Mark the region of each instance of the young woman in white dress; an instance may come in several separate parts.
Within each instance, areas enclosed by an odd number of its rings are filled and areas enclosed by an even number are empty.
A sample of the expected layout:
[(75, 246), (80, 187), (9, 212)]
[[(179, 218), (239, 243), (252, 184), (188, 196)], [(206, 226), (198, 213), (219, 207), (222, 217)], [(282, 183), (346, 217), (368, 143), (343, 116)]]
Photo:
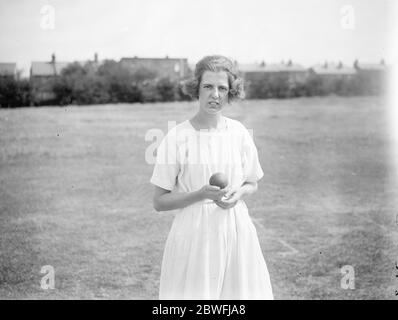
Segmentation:
[[(256, 192), (258, 180), (262, 178), (263, 172), (259, 162), (257, 150), (249, 131), (239, 121), (223, 116), (222, 111), (231, 101), (244, 97), (243, 82), (238, 76), (234, 63), (228, 58), (221, 56), (206, 56), (196, 64), (194, 78), (186, 82), (184, 87), (186, 92), (199, 101), (198, 111), (192, 118), (183, 122), (172, 128), (164, 138), (157, 149), (157, 157), (151, 180), (155, 187), (153, 202), (156, 211), (178, 210), (176, 214), (166, 243), (162, 262), (159, 299), (274, 299), (268, 271), (259, 243), (256, 231), (243, 198)], [(228, 186), (222, 189), (208, 184), (211, 175), (220, 172), (225, 174), (228, 180)]]

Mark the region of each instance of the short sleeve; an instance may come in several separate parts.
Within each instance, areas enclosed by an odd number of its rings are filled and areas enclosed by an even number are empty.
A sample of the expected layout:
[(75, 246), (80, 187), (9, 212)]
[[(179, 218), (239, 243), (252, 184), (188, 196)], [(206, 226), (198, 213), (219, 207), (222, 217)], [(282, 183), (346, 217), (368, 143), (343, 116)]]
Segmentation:
[(262, 178), (264, 174), (260, 164), (258, 156), (258, 152), (252, 137), (249, 132), (246, 128), (244, 128), (243, 145), (242, 163), (243, 167), (243, 172), (245, 181), (250, 182), (256, 182)]
[(163, 139), (157, 149), (156, 154), (156, 160), (152, 176), (150, 180), (151, 183), (165, 189), (172, 191), (176, 185), (176, 181), (180, 168), (177, 156), (177, 146), (176, 131), (172, 129)]

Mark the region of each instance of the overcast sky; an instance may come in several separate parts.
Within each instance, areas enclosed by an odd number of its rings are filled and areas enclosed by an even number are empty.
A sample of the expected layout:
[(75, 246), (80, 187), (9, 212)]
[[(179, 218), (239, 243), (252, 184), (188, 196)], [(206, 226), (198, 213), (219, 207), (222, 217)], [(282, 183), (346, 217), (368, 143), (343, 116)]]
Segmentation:
[[(134, 56), (145, 57), (186, 57), (192, 64), (206, 54), (218, 53), (232, 57), (243, 63), (260, 61), (277, 62), (290, 59), (307, 66), (325, 61), (340, 61), (350, 65), (356, 58), (364, 62), (378, 62), (383, 57), (388, 64), (393, 58), (391, 51), (394, 0), (232, 0), (114, 0), (110, 1), (100, 0), (16, 0), (10, 1), (0, 0), (0, 62), (15, 62), (27, 74), (31, 61), (49, 61), (53, 52), (59, 61), (67, 61), (92, 59), (96, 51), (101, 59), (117, 59)], [(52, 8), (55, 14), (52, 20)]]

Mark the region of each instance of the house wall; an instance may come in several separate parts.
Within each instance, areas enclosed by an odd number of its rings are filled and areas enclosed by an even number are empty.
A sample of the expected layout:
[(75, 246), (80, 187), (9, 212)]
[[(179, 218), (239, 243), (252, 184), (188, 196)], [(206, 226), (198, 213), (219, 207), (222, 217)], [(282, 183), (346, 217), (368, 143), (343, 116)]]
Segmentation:
[(168, 77), (172, 79), (177, 79), (186, 77), (189, 73), (187, 59), (153, 59), (130, 58), (126, 59), (122, 59), (120, 63), (124, 67), (128, 69), (132, 72), (134, 72), (142, 68), (147, 69), (156, 73), (158, 77)]
[(52, 90), (52, 86), (54, 82), (55, 77), (53, 76), (31, 76), (30, 81), (32, 90), (32, 94), (33, 102), (36, 103), (41, 103), (46, 101), (50, 101), (56, 98), (55, 94)]

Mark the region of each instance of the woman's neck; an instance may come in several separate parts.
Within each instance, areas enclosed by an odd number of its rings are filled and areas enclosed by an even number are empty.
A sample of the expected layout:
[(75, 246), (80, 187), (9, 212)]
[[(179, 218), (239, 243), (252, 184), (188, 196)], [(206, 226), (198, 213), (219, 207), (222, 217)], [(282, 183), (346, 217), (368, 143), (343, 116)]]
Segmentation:
[(203, 115), (203, 114), (199, 112), (190, 120), (196, 125), (197, 129), (216, 129), (220, 128), (220, 127), (223, 122), (224, 117), (219, 113), (214, 115)]

